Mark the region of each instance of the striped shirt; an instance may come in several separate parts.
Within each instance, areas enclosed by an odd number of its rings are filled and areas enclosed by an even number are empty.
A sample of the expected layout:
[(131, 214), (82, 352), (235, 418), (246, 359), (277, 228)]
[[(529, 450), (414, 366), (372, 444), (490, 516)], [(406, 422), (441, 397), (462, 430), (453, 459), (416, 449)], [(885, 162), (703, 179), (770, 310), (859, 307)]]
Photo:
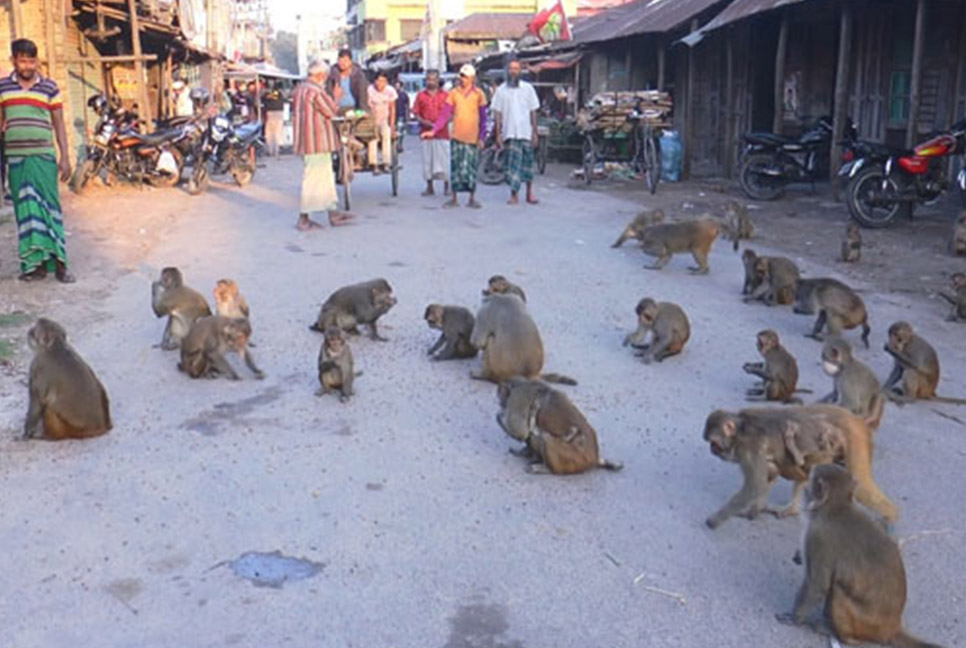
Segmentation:
[(322, 87), (310, 80), (305, 80), (296, 87), (293, 96), (294, 154), (303, 156), (331, 152), (339, 148), (332, 121), (338, 110), (335, 102)]
[(63, 105), (57, 83), (37, 73), (34, 84), (27, 89), (22, 88), (15, 71), (8, 77), (0, 79), (0, 108), (3, 112), (5, 154), (9, 156), (55, 155), (52, 111), (61, 109)]

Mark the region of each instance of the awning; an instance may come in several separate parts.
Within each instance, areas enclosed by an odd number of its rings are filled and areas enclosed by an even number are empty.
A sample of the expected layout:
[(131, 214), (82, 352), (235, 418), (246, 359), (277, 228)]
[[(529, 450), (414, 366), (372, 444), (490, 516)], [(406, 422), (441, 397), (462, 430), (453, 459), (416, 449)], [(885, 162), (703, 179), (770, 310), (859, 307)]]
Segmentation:
[(678, 41), (693, 47), (703, 39), (707, 33), (748, 17), (790, 5), (797, 4), (806, 0), (735, 0), (706, 25), (686, 36)]
[(680, 27), (699, 14), (724, 1), (725, 0), (632, 0), (631, 2), (602, 11), (575, 24), (573, 28), (574, 40), (579, 43), (587, 43), (603, 41), (650, 33), (665, 33)]
[(253, 78), (257, 77), (287, 79), (297, 80), (302, 78), (300, 76), (264, 62), (256, 64), (251, 64), (236, 62), (230, 62), (226, 64), (225, 76), (232, 78)]
[(534, 61), (526, 61), (527, 68), (531, 71), (535, 73), (543, 71), (569, 69), (578, 63), (582, 57), (582, 53), (572, 53)]

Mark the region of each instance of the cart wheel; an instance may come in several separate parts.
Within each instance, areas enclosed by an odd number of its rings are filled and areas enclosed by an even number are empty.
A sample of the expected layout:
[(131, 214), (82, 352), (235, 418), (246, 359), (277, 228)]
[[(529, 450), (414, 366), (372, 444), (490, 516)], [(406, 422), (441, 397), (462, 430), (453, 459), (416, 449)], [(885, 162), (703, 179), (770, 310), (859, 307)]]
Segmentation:
[(583, 154), (582, 159), (584, 178), (585, 184), (590, 185), (592, 181), (592, 176), (593, 170), (596, 165), (596, 153), (593, 140), (590, 135), (586, 135), (583, 145)]
[(349, 161), (350, 156), (343, 153), (340, 157), (340, 177), (343, 190), (343, 198), (344, 210), (347, 212), (351, 211), (351, 193), (352, 171), (352, 167)]
[(399, 166), (399, 143), (398, 138), (394, 143), (392, 154), (391, 174), (392, 188), (392, 196), (396, 197), (398, 194)]

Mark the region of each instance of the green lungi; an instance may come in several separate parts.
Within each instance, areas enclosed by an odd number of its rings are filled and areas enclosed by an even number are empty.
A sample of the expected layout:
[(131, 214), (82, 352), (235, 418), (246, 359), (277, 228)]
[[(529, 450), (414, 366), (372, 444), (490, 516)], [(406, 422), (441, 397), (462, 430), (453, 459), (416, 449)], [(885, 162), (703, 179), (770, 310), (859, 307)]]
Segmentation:
[(58, 182), (58, 166), (54, 156), (38, 155), (8, 158), (8, 176), (18, 230), (21, 273), (28, 274), (42, 267), (52, 272), (56, 270), (57, 261), (67, 266), (67, 258)]
[(511, 139), (506, 141), (506, 180), (513, 193), (517, 193), (523, 183), (529, 183), (533, 181), (535, 161), (534, 151), (530, 141), (521, 139)]
[(456, 192), (475, 192), (477, 180), (479, 159), (479, 150), (477, 144), (470, 144), (451, 139), (451, 191)]

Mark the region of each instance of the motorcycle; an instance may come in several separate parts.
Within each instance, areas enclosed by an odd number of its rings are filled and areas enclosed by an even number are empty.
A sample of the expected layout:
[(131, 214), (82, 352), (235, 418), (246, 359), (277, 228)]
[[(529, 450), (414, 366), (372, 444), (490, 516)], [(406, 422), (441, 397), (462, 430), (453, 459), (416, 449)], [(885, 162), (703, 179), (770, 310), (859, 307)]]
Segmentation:
[[(828, 177), (828, 162), (833, 130), (832, 118), (826, 116), (819, 119), (815, 125), (796, 139), (771, 133), (748, 133), (744, 135), (745, 147), (742, 156), (739, 178), (742, 189), (749, 198), (756, 200), (775, 200), (783, 194), (787, 185), (794, 182), (811, 182)], [(857, 140), (857, 130), (852, 120), (848, 118), (845, 128), (843, 146), (848, 154)]]
[(71, 187), (74, 192), (81, 193), (93, 177), (102, 177), (106, 185), (111, 186), (120, 178), (137, 183), (147, 181), (158, 187), (173, 187), (179, 182), (184, 163), (176, 144), (189, 135), (185, 125), (160, 130), (150, 134), (140, 134), (135, 129), (137, 118), (123, 108), (112, 104), (102, 95), (95, 95), (86, 104), (98, 113), (99, 117), (92, 140), (87, 146), (85, 158), (72, 179)]
[[(859, 143), (856, 158), (839, 169), (839, 176), (847, 182), (846, 198), (851, 217), (864, 226), (871, 228), (884, 228), (901, 215), (911, 217), (916, 204), (933, 205), (949, 187), (946, 171), (945, 157), (966, 154), (966, 119), (954, 123), (949, 131), (937, 134), (911, 150), (868, 142)], [(958, 173), (957, 183), (962, 197), (966, 200), (966, 167)]]
[(254, 178), (256, 166), (256, 149), (262, 146), (259, 136), (261, 126), (257, 123), (248, 123), (233, 127), (230, 119), (222, 114), (209, 117), (207, 125), (200, 138), (194, 157), (195, 161), (192, 173), (188, 181), (187, 190), (190, 195), (197, 195), (207, 190), (211, 173), (218, 174), (229, 173), (238, 186), (244, 186)]

